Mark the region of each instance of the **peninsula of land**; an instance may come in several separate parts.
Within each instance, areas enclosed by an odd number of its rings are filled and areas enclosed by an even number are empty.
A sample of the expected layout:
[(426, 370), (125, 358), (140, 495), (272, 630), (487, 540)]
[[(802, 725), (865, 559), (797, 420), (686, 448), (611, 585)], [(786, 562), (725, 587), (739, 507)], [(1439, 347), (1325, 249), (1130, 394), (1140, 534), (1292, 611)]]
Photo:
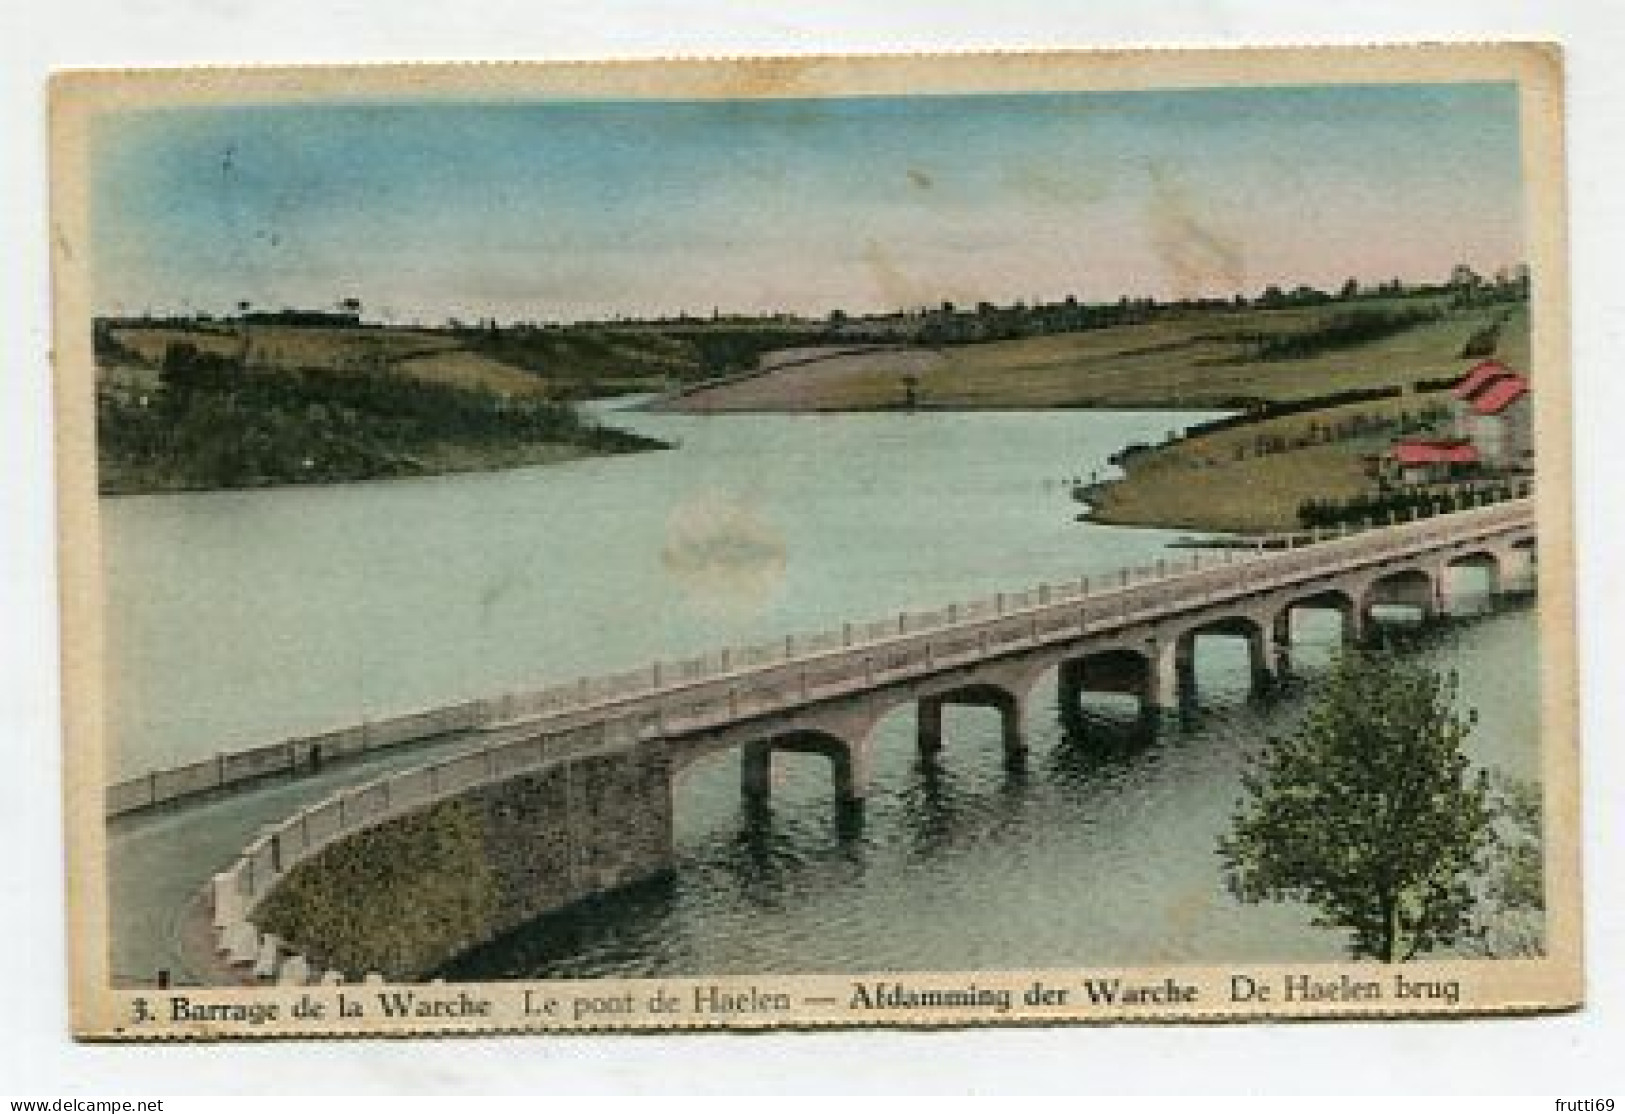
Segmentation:
[(1234, 532), (1278, 531), (1303, 527), (1306, 507), (1350, 505), (1373, 496), (1372, 462), (1398, 439), (1447, 432), (1452, 388), (1470, 368), (1490, 357), (1527, 372), (1529, 349), (1526, 280), (1458, 278), (1438, 287), (1407, 288), (1397, 283), (1366, 292), (1352, 284), (1336, 297), (1305, 290), (1240, 303), (1120, 304), (1098, 312), (1090, 327), (1014, 336), (998, 311), (981, 310), (967, 319), (983, 329), (968, 343), (952, 324), (968, 316), (945, 310), (921, 316), (910, 339), (885, 341), (877, 329), (862, 335), (867, 343), (771, 352), (753, 371), (681, 388), (655, 402), (656, 408), (698, 414), (934, 409), (1116, 408), (1159, 411), (1223, 411), (1232, 417), (1169, 430), (1162, 443), (1124, 446), (1113, 456), (1119, 475), (1079, 477), (1077, 492), (1088, 520), (1113, 524)]

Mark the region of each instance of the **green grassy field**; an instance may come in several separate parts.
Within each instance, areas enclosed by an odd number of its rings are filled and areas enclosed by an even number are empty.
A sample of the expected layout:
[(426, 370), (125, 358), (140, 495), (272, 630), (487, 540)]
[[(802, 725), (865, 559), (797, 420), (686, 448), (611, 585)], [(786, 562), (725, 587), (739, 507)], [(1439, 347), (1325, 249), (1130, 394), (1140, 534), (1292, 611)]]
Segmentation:
[(516, 398), (573, 398), (633, 391), (662, 391), (672, 379), (701, 376), (704, 364), (697, 354), (656, 334), (599, 335), (586, 332), (541, 334), (535, 342), (502, 350), (483, 337), (396, 328), (303, 328), (274, 324), (202, 328), (128, 326), (111, 329), (112, 337), (131, 357), (108, 363), (103, 372), (119, 375), (159, 366), (169, 345), (183, 342), (213, 355), (243, 359), (248, 366), (276, 371), (321, 370), (339, 374), (384, 369), (423, 381), (484, 390)]
[[(1419, 428), (1425, 414), (1449, 397), (1446, 391), (1351, 404), (1254, 422), (1197, 436), (1130, 455), (1124, 462), (1124, 476), (1101, 485), (1090, 499), (1092, 519), (1116, 524), (1242, 532), (1296, 529), (1298, 508), (1309, 499), (1347, 501), (1371, 486), (1362, 457), (1383, 451), (1397, 431), (1392, 425), (1367, 434), (1329, 443), (1294, 444), (1314, 439), (1315, 430), (1356, 418), (1396, 421), (1407, 414)], [(1258, 453), (1259, 438), (1286, 442), (1285, 450)]]
[[(1364, 458), (1384, 451), (1403, 430), (1394, 427), (1331, 443), (1318, 443), (1262, 455), (1249, 451), (1261, 436), (1301, 441), (1312, 423), (1324, 426), (1363, 416), (1370, 419), (1420, 418), (1425, 410), (1442, 406), (1449, 395), (1425, 396), (1409, 393), (1397, 398), (1361, 402), (1259, 421), (1158, 447), (1125, 460), (1124, 474), (1091, 493), (1091, 516), (1101, 522), (1239, 532), (1294, 529), (1298, 526), (1298, 510), (1308, 499), (1346, 501), (1373, 488)], [(1258, 362), (1239, 369), (1258, 393), (1273, 399), (1303, 398), (1354, 388), (1412, 384), (1460, 375), (1480, 358), (1462, 356), (1464, 341), (1502, 310), (1485, 308), (1447, 313), (1438, 320), (1372, 344), (1304, 360)], [(1513, 307), (1498, 333), (1495, 356), (1515, 369), (1530, 373), (1527, 307)], [(1144, 390), (1144, 385), (1130, 385), (1126, 376), (1121, 380), (1129, 390)]]
[[(1293, 359), (1255, 359), (1237, 334), (1290, 334), (1312, 330), (1350, 308), (1346, 302), (1305, 308), (1190, 312), (1142, 323), (1086, 331), (932, 349), (904, 346), (799, 365), (689, 394), (668, 403), (671, 409), (700, 412), (735, 410), (860, 410), (898, 407), (904, 396), (903, 376), (915, 375), (917, 396), (922, 406), (951, 409), (1088, 407), (1224, 409), (1244, 399), (1290, 400), (1353, 388), (1417, 382), (1456, 374), (1473, 362), (1460, 355), (1469, 337), (1509, 309), (1501, 305), (1449, 310), (1443, 298), (1358, 302), (1367, 309), (1439, 308), (1441, 316), (1388, 337)], [(1514, 306), (1501, 332), (1501, 357), (1517, 368), (1528, 367), (1527, 309)]]

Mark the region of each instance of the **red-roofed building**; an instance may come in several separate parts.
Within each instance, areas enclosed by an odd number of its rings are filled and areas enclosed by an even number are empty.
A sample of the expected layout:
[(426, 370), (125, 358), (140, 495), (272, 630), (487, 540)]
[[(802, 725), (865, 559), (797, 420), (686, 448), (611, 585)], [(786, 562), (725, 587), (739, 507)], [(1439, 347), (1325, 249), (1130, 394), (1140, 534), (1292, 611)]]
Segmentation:
[(1474, 414), (1480, 416), (1498, 415), (1528, 393), (1528, 382), (1522, 376), (1511, 374), (1494, 380), (1473, 395), (1469, 404)]
[(1511, 370), (1499, 361), (1491, 359), (1483, 361), (1471, 368), (1453, 388), (1453, 392), (1458, 399), (1469, 400), (1490, 383), (1500, 378), (1514, 374)]
[(1453, 441), (1408, 441), (1395, 444), (1393, 454), (1396, 461), (1402, 465), (1424, 465), (1431, 464), (1464, 465), (1479, 463), (1477, 448), (1469, 444)]
[(1532, 422), (1532, 400), (1529, 381), (1522, 375), (1510, 372), (1486, 382), (1465, 401), (1463, 421), (1467, 435), (1478, 449), (1485, 466), (1499, 470), (1527, 470), (1533, 463)]
[(1532, 409), (1529, 379), (1496, 360), (1485, 360), (1471, 368), (1454, 387), (1454, 433), (1457, 438), (1471, 442), (1478, 450), (1481, 463), (1487, 468), (1498, 471), (1523, 470), (1532, 467)]
[(1471, 473), (1480, 463), (1480, 454), (1474, 445), (1459, 439), (1403, 441), (1394, 443), (1386, 457), (1402, 483), (1419, 484), (1447, 482)]

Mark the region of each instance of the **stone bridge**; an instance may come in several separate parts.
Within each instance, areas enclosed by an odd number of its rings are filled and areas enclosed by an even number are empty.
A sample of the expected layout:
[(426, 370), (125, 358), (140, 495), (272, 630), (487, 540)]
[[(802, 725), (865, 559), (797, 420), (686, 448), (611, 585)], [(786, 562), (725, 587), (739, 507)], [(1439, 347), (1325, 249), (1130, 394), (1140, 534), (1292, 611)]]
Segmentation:
[[(1491, 594), (1532, 582), (1535, 536), (1532, 502), (1522, 500), (1360, 532), (1308, 535), (1183, 559), (833, 631), (485, 703), (480, 712), (484, 742), (471, 751), (342, 791), (264, 831), (212, 885), (209, 902), (219, 955), (245, 976), (294, 982), (378, 972), (416, 978), (470, 945), (580, 899), (660, 875), (672, 868), (672, 784), (686, 766), (714, 754), (739, 752), (742, 794), (759, 805), (768, 799), (775, 752), (812, 752), (829, 758), (836, 800), (855, 809), (867, 792), (876, 725), (903, 704), (917, 708), (917, 744), (927, 760), (954, 742), (943, 737), (944, 707), (971, 704), (998, 712), (1006, 759), (1019, 764), (1026, 750), (1022, 724), (1041, 682), (1054, 672), (1062, 717), (1075, 714), (1085, 693), (1131, 695), (1147, 718), (1194, 699), (1197, 658), (1212, 637), (1245, 639), (1256, 686), (1268, 686), (1288, 661), (1295, 613), (1315, 608), (1335, 611), (1347, 640), (1358, 639), (1384, 608), (1403, 607), (1426, 616), (1443, 611), (1448, 570), (1467, 565), (1485, 570)], [(427, 892), (455, 891), (462, 919), (405, 942), (387, 910), (402, 908), (420, 882)], [(334, 906), (348, 907), (354, 916), (333, 920)]]

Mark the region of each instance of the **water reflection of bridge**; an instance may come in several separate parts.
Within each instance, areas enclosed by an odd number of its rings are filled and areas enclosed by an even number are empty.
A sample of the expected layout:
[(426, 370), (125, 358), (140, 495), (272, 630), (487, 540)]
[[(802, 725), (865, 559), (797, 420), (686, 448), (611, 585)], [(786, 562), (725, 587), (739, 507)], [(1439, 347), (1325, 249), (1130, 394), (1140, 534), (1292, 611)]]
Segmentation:
[(296, 948), (257, 929), (253, 911), (295, 867), (341, 842), (361, 839), (350, 851), (365, 855), (367, 835), (409, 815), (454, 803), (478, 815), (491, 861), (480, 864), (499, 890), (491, 933), (589, 895), (670, 869), (672, 780), (689, 764), (718, 753), (739, 752), (743, 793), (760, 803), (770, 794), (772, 757), (780, 751), (812, 752), (829, 758), (837, 799), (853, 806), (866, 795), (877, 724), (903, 704), (917, 707), (918, 747), (929, 758), (945, 747), (943, 709), (960, 704), (991, 708), (1001, 717), (1003, 749), (1011, 762), (1022, 760), (1024, 714), (1043, 678), (1056, 674), (1063, 717), (1074, 713), (1087, 693), (1132, 696), (1146, 717), (1194, 699), (1197, 657), (1210, 637), (1244, 640), (1255, 686), (1269, 686), (1290, 653), (1293, 614), (1315, 608), (1338, 613), (1346, 639), (1358, 639), (1382, 607), (1400, 606), (1427, 616), (1443, 610), (1448, 572), (1463, 565), (1483, 570), (1491, 594), (1526, 583), (1533, 569), (1535, 528), (1531, 503), (1520, 501), (1358, 533), (1306, 537), (1294, 545), (1201, 553), (1149, 566), (833, 631), (482, 704), (483, 744), (334, 794), (261, 833), (229, 870), (215, 876), (211, 902), (218, 943), (228, 959), (297, 981), (323, 966), (321, 941), (299, 940)]

